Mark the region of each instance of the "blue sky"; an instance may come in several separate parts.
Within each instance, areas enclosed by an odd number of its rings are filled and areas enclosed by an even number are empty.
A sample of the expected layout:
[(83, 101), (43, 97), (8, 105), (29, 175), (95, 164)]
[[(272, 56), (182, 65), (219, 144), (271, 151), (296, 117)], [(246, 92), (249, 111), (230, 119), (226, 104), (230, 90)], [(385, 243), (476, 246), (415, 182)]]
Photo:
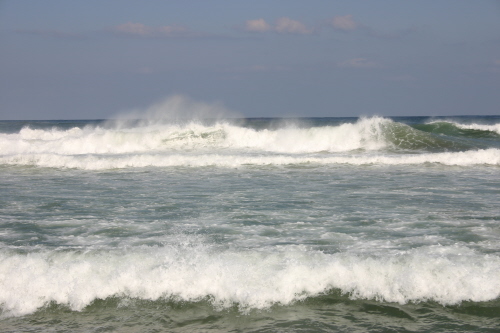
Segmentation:
[(251, 1), (209, 0), (120, 1), (0, 0), (0, 119), (86, 119), (109, 118), (130, 110), (144, 109), (175, 94), (182, 94), (197, 102), (218, 103), (238, 115), (250, 117), (298, 116), (421, 115), (429, 116), (450, 115), (500, 114), (500, 1), (425, 0), (413, 1), (255, 0)]

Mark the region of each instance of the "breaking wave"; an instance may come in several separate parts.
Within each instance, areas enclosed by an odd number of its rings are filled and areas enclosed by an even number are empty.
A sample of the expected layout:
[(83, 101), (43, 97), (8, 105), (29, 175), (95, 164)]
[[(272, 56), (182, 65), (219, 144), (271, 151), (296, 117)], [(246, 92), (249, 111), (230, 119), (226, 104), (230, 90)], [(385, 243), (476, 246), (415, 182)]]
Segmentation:
[(89, 126), (66, 128), (54, 127), (41, 129), (26, 127), (15, 133), (0, 134), (0, 164), (64, 168), (101, 169), (154, 166), (164, 167), (173, 166), (185, 166), (190, 167), (207, 166), (236, 167), (247, 165), (333, 164), (409, 164), (438, 163), (446, 165), (500, 165), (500, 148), (495, 145), (455, 135), (456, 131), (486, 131), (477, 129), (462, 129), (459, 125), (441, 122), (412, 126), (381, 117), (361, 118), (356, 122), (322, 126), (289, 125), (273, 128), (260, 128), (223, 121), (218, 121), (208, 125), (198, 122), (179, 124), (150, 123), (131, 126)]
[(93, 251), (44, 251), (27, 254), (5, 252), (0, 254), (0, 302), (3, 315), (14, 316), (32, 313), (51, 303), (64, 305), (74, 310), (82, 310), (96, 300), (114, 297), (150, 300), (168, 300), (176, 302), (192, 302), (207, 300), (218, 309), (236, 306), (243, 312), (253, 309), (265, 309), (275, 304), (288, 305), (306, 298), (318, 296), (337, 290), (353, 299), (372, 299), (403, 304), (409, 302), (434, 301), (444, 305), (457, 304), (463, 301), (489, 301), (500, 297), (500, 259), (496, 256), (483, 255), (466, 248), (433, 246), (406, 251), (395, 256), (383, 257), (362, 256), (346, 253), (328, 254), (307, 250), (301, 246), (288, 247), (279, 252), (253, 251), (218, 251), (199, 245), (191, 246), (145, 247), (125, 250)]
[(500, 124), (474, 124), (476, 123), (468, 124), (464, 124), (455, 122), (445, 121), (435, 121), (425, 124), (417, 125), (416, 128), (430, 133), (439, 134), (458, 137), (470, 138), (474, 139), (479, 138), (483, 138), (500, 139)]

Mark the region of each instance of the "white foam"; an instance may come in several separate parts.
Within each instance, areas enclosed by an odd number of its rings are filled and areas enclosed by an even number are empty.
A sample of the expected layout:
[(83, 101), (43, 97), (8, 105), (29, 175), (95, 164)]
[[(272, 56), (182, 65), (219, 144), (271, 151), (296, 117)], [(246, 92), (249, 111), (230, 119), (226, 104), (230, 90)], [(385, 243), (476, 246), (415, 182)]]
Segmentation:
[(17, 134), (0, 134), (0, 147), (3, 154), (40, 153), (69, 154), (119, 154), (135, 152), (147, 152), (153, 150), (167, 151), (172, 149), (237, 148), (251, 149), (259, 151), (293, 153), (329, 151), (329, 152), (348, 151), (362, 148), (370, 150), (375, 150), (385, 147), (386, 143), (383, 137), (383, 125), (393, 121), (383, 118), (376, 117), (360, 119), (357, 123), (323, 127), (299, 128), (291, 126), (274, 130), (257, 130), (237, 126), (222, 122), (207, 126), (192, 122), (184, 125), (151, 124), (144, 127), (126, 128), (74, 128), (66, 130), (55, 129), (45, 130), (24, 128)]
[(391, 120), (378, 117), (362, 118), (357, 122), (331, 126), (302, 128), (295, 126), (288, 126), (272, 130), (268, 129), (260, 130), (233, 125), (226, 122), (218, 122), (212, 125), (203, 125), (199, 123), (175, 124), (154, 123), (128, 128), (119, 125), (111, 128), (96, 127), (74, 128), (64, 130), (55, 128), (47, 130), (24, 128), (18, 133), (10, 134), (0, 134), (0, 164), (97, 170), (102, 169), (156, 166), (161, 167), (182, 166), (191, 167), (214, 166), (235, 168), (247, 165), (271, 165), (314, 164), (318, 165), (339, 164), (357, 165), (370, 164), (391, 165), (437, 163), (445, 165), (469, 166), (474, 165), (500, 165), (500, 150), (494, 149), (461, 152), (405, 154), (390, 154), (383, 148), (389, 148), (393, 145), (387, 137), (392, 132), (387, 128), (395, 123)]
[(246, 148), (256, 148), (264, 151), (286, 153), (338, 152), (350, 151), (359, 149), (372, 150), (377, 150), (386, 147), (387, 143), (384, 137), (384, 126), (393, 121), (378, 117), (371, 118), (362, 118), (357, 122), (353, 124), (348, 123), (337, 126), (331, 126), (302, 128), (291, 126), (274, 130), (265, 130), (259, 131), (234, 127), (227, 128), (227, 143), (229, 147)]
[[(500, 123), (487, 125), (485, 124), (478, 124), (474, 123), (470, 124), (465, 124), (452, 121), (447, 121), (450, 123), (459, 128), (464, 129), (468, 129), (486, 131), (497, 132), (495, 133), (500, 134)], [(442, 121), (440, 121), (433, 121), (429, 123), (438, 123)]]
[(182, 247), (162, 247), (94, 252), (42, 252), (25, 255), (0, 253), (0, 301), (5, 315), (23, 315), (31, 313), (52, 301), (69, 306), (72, 310), (81, 310), (95, 300), (114, 296), (156, 300), (164, 298), (186, 301), (209, 299), (219, 309), (237, 304), (242, 312), (251, 309), (264, 309), (276, 304), (286, 305), (305, 298), (327, 292), (333, 288), (349, 294), (351, 298), (373, 299), (402, 303), (431, 300), (444, 304), (455, 304), (465, 300), (476, 301), (488, 301), (500, 297), (500, 257), (479, 254), (465, 248), (437, 246), (413, 250), (388, 257), (371, 257), (345, 253), (329, 254), (309, 251), (301, 246), (283, 248), (280, 252), (252, 251), (229, 251), (219, 252), (200, 246)]
[(477, 124), (461, 124), (455, 123), (456, 126), (463, 129), (470, 129), (486, 131), (490, 131), (495, 132), (498, 134), (500, 134), (500, 124), (489, 125)]
[(363, 155), (359, 154), (330, 156), (308, 155), (286, 155), (282, 154), (262, 155), (221, 153), (179, 154), (136, 154), (114, 155), (70, 155), (48, 154), (20, 154), (0, 157), (1, 164), (62, 168), (73, 168), (89, 170), (100, 170), (120, 168), (165, 167), (201, 167), (212, 166), (228, 168), (238, 168), (248, 166), (271, 166), (304, 165), (316, 166), (325, 165), (413, 165), (436, 164), (455, 166), (489, 165), (496, 166), (500, 165), (500, 149), (492, 149), (458, 152), (397, 155)]

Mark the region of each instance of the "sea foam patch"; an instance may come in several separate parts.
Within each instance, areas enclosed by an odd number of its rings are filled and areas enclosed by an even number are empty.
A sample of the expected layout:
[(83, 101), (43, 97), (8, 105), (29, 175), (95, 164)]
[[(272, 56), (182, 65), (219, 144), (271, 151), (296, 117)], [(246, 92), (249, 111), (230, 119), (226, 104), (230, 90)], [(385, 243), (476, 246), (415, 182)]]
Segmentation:
[(88, 170), (96, 170), (149, 167), (204, 167), (211, 166), (227, 168), (238, 168), (248, 166), (272, 166), (305, 165), (313, 166), (328, 165), (414, 165), (437, 164), (453, 166), (463, 166), (486, 165), (496, 166), (500, 165), (500, 149), (491, 149), (448, 153), (393, 155), (374, 154), (370, 155), (361, 155), (357, 154), (333, 156), (314, 156), (275, 154), (260, 155), (227, 153), (175, 154), (128, 154), (107, 156), (90, 154), (74, 155), (46, 154), (22, 154), (0, 157), (0, 163), (11, 165), (21, 165), (59, 168), (72, 168)]

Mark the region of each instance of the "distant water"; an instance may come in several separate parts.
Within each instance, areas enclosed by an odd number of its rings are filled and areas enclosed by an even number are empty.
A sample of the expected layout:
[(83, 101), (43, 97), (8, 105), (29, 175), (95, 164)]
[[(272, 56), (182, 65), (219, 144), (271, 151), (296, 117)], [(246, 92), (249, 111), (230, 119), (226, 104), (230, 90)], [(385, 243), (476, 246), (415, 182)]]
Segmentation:
[(156, 121), (0, 121), (0, 332), (160, 332), (226, 331), (241, 332), (498, 332), (500, 328), (500, 116), (468, 117), (333, 118), (212, 120), (176, 122)]

